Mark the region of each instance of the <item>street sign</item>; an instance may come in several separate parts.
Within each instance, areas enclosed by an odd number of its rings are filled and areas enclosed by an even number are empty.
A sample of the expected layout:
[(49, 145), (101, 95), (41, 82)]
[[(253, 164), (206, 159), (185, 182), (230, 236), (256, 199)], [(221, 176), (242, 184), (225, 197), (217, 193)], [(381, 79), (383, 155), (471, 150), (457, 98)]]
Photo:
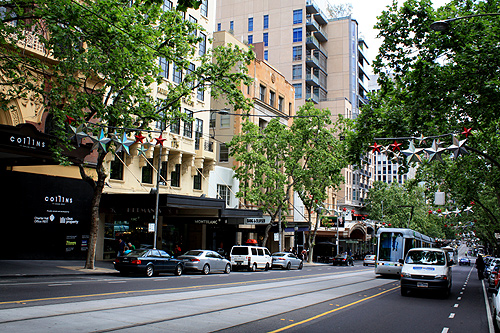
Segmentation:
[(155, 232), (155, 223), (149, 223), (148, 226), (148, 232)]

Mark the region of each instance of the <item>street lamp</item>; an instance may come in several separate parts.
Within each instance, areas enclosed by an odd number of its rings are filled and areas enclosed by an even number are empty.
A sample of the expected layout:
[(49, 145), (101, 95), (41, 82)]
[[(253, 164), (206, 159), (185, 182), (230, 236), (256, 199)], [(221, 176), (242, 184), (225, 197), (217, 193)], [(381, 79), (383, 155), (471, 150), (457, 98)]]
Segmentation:
[(430, 28), (435, 31), (439, 31), (440, 32), (448, 30), (450, 27), (450, 22), (451, 22), (462, 19), (466, 19), (474, 17), (489, 16), (496, 16), (500, 15), (500, 13), (486, 13), (484, 14), (478, 14), (460, 17), (447, 19), (446, 20), (436, 21), (432, 23), (431, 22)]

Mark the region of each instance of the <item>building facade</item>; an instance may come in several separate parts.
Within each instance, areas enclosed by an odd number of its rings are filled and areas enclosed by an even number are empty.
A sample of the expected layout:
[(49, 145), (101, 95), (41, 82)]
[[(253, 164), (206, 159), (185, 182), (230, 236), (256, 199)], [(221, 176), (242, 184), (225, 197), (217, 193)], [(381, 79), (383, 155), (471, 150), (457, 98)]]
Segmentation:
[[(262, 0), (248, 2), (241, 0), (218, 0), (216, 11), (216, 30), (231, 32), (238, 40), (251, 44), (262, 43), (264, 58), (286, 78), (295, 87), (295, 106), (299, 107), (307, 101), (315, 102), (317, 108), (328, 108), (334, 118), (340, 115), (353, 119), (357, 117), (360, 107), (367, 102), (366, 96), (368, 79), (364, 69), (369, 64), (363, 52), (368, 46), (358, 36), (358, 23), (350, 17), (330, 19), (313, 0), (294, 0), (283, 2), (274, 2)], [(373, 168), (372, 157), (368, 156), (359, 166), (350, 166), (343, 170), (345, 181), (339, 192), (331, 193), (324, 207), (334, 214), (337, 209), (344, 207), (350, 211), (354, 209), (356, 215), (363, 215), (364, 200), (372, 182)], [(346, 221), (346, 230), (353, 229), (358, 222), (354, 219)], [(359, 241), (366, 242), (370, 238), (365, 229)], [(331, 237), (336, 237), (336, 233), (328, 233)]]

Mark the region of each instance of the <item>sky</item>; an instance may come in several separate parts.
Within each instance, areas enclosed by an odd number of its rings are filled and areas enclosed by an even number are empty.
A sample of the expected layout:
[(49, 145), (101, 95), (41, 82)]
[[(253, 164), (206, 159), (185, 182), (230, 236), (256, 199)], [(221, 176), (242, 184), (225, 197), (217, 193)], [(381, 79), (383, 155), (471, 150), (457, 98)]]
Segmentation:
[[(376, 38), (378, 31), (372, 27), (377, 23), (377, 18), (386, 7), (392, 4), (392, 0), (315, 0), (318, 5), (326, 11), (327, 2), (334, 4), (343, 4), (348, 3), (352, 4), (353, 8), (352, 18), (358, 22), (359, 32), (359, 36), (363, 37), (368, 46), (368, 50), (365, 53), (371, 63), (375, 58), (382, 41)], [(446, 0), (433, 0), (433, 4), (435, 8), (440, 7), (450, 1)], [(403, 0), (399, 0), (399, 3), (403, 3)]]

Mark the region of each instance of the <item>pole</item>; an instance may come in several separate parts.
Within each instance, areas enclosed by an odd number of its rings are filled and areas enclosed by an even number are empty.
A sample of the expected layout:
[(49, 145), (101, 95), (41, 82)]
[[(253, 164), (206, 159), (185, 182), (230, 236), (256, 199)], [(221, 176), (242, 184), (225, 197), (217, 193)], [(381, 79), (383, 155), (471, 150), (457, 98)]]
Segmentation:
[(157, 248), (158, 228), (158, 224), (159, 204), (159, 187), (161, 175), (160, 174), (161, 168), (162, 144), (160, 144), (159, 147), (158, 163), (157, 172), (156, 193), (156, 199), (155, 214), (154, 221), (155, 225), (154, 232), (154, 241), (153, 248), (155, 249)]
[(279, 242), (279, 251), (281, 251), (283, 250), (282, 245), (282, 236), (281, 219), (281, 206), (278, 213), (278, 224)]

